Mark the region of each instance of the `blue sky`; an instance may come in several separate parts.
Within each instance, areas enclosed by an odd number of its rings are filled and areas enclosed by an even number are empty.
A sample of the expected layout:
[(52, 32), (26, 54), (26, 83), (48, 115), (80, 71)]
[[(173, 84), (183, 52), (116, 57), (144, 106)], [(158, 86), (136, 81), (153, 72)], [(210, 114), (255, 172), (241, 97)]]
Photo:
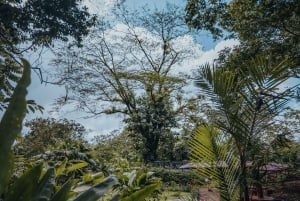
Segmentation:
[[(122, 128), (122, 122), (120, 118), (116, 116), (100, 116), (96, 118), (90, 118), (88, 119), (82, 118), (87, 115), (79, 111), (70, 111), (71, 106), (63, 107), (57, 111), (53, 111), (53, 104), (56, 98), (64, 95), (65, 91), (64, 87), (59, 87), (47, 84), (48, 85), (41, 84), (37, 75), (33, 73), (32, 78), (32, 83), (29, 88), (28, 99), (34, 99), (39, 104), (45, 107), (44, 114), (36, 113), (28, 115), (27, 119), (31, 119), (37, 117), (43, 117), (66, 118), (72, 119), (84, 125), (90, 131), (89, 138), (95, 135), (105, 134), (111, 131)], [(188, 42), (182, 42), (181, 46), (187, 46), (193, 49), (195, 53), (194, 58), (186, 61), (183, 65), (189, 66), (188, 70), (194, 69), (198, 66), (207, 62), (210, 62), (217, 57), (217, 52), (224, 48), (226, 46), (232, 46), (238, 43), (234, 40), (222, 41), (223, 40), (213, 41), (209, 34), (203, 32), (197, 38), (197, 42), (190, 40), (186, 40)], [(172, 3), (184, 8), (185, 1), (181, 0), (171, 0), (167, 1), (161, 0), (153, 0), (149, 1), (143, 0), (127, 0), (126, 4), (129, 8), (136, 9), (146, 4), (150, 7), (159, 9), (164, 7), (167, 2)], [(93, 12), (104, 16), (109, 14), (117, 0), (85, 0), (86, 4), (91, 10)], [(52, 57), (51, 51), (45, 51), (38, 63), (41, 64), (42, 68), (51, 72), (51, 68), (48, 64)], [(26, 56), (34, 66), (36, 63), (37, 53), (31, 53)], [(43, 75), (47, 80), (47, 72)], [(190, 39), (190, 37), (186, 37)]]

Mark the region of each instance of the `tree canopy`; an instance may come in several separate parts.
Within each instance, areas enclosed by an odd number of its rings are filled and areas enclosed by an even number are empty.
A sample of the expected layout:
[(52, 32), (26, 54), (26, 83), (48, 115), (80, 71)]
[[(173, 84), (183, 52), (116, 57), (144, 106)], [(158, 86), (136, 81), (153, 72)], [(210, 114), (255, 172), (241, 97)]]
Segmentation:
[(29, 129), (29, 132), (25, 134), (20, 143), (17, 144), (16, 149), (18, 149), (19, 154), (22, 153), (27, 157), (34, 156), (39, 154), (43, 154), (45, 151), (59, 148), (69, 150), (76, 149), (80, 150), (83, 143), (84, 145), (86, 131), (84, 127), (80, 124), (66, 119), (57, 120), (52, 118), (42, 119), (44, 118), (37, 118), (32, 120), (25, 122), (25, 126)]
[(11, 96), (15, 85), (21, 75), (22, 69), (22, 65), (18, 58), (23, 57), (23, 53), (30, 51), (36, 51), (38, 47), (50, 47), (58, 40), (66, 42), (67, 41), (75, 41), (77, 45), (80, 45), (83, 37), (87, 35), (91, 27), (95, 25), (96, 17), (90, 14), (87, 9), (82, 3), (82, 0), (70, 0), (66, 1), (62, 0), (29, 0), (25, 1), (19, 0), (1, 0), (0, 3), (0, 104), (0, 110), (6, 105), (4, 101)]
[[(215, 38), (219, 38), (224, 36), (236, 38), (240, 40), (240, 45), (234, 48), (234, 52), (223, 51), (227, 56), (220, 60), (230, 65), (234, 66), (242, 61), (248, 60), (259, 54), (267, 52), (275, 60), (279, 60), (288, 58), (296, 63), (299, 68), (300, 61), (299, 51), (300, 45), (300, 12), (300, 2), (296, 0), (281, 1), (281, 0), (252, 1), (236, 0), (230, 1), (220, 0), (216, 1), (208, 0), (188, 0), (186, 6), (186, 21), (189, 26), (196, 29), (202, 29), (210, 31)], [(296, 75), (298, 70), (292, 72)]]
[(77, 42), (81, 42), (83, 36), (88, 34), (89, 28), (95, 24), (95, 16), (90, 15), (86, 7), (82, 5), (82, 0), (71, 0), (67, 1), (57, 0), (52, 0), (48, 1), (44, 0), (31, 0), (25, 1), (17, 0), (13, 1), (2, 0), (0, 3), (0, 37), (1, 51), (5, 48), (8, 52), (15, 53), (21, 53), (22, 51), (18, 50), (15, 45), (26, 42), (30, 42), (34, 45), (45, 45), (47, 46), (53, 44), (53, 40), (59, 39), (60, 40), (67, 41), (69, 37), (73, 37)]

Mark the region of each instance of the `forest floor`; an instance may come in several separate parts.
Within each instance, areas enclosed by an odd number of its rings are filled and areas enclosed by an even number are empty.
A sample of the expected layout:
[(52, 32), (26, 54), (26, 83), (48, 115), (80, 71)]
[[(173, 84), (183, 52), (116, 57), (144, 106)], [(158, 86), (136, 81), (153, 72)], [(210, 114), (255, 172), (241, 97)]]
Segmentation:
[[(276, 190), (272, 193), (272, 197), (268, 196), (265, 196), (263, 200), (273, 200), (272, 198), (276, 198), (275, 200), (281, 200), (286, 201), (284, 200), (295, 201), (300, 201), (300, 181), (298, 180), (299, 181), (294, 181), (286, 182), (282, 185), (278, 185)], [(201, 187), (199, 190), (200, 196), (199, 201), (220, 201), (220, 196), (217, 190), (218, 189), (213, 188), (212, 191), (208, 191), (208, 188)], [(251, 198), (254, 200), (258, 200), (260, 199), (255, 199), (255, 195)]]
[(207, 189), (209, 188), (200, 188), (199, 190), (200, 196), (199, 201), (218, 201), (220, 200), (220, 196), (218, 191), (217, 190), (213, 188), (209, 190)]
[[(200, 193), (198, 201), (219, 201), (220, 199), (220, 197), (218, 192), (216, 189), (212, 189), (212, 191), (208, 191), (208, 188), (202, 187), (199, 188), (199, 193)], [(177, 191), (177, 193), (173, 192), (168, 192), (170, 193), (166, 193), (165, 195), (167, 194), (167, 201), (175, 201), (192, 200), (187, 198), (191, 197), (190, 196), (190, 193), (180, 193), (179, 195)]]

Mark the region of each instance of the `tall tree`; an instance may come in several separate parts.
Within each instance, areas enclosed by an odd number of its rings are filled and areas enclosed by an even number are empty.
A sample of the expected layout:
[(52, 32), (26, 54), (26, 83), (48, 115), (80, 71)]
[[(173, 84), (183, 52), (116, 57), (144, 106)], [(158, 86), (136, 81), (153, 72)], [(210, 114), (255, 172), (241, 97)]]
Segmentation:
[[(61, 78), (61, 84), (66, 84), (69, 94), (60, 101), (74, 101), (79, 108), (94, 115), (107, 114), (124, 114), (130, 129), (143, 138), (145, 146), (148, 145), (144, 160), (157, 160), (156, 150), (163, 134), (170, 131), (170, 127), (174, 125), (173, 120), (177, 114), (175, 102), (182, 99), (182, 103), (176, 105), (181, 109), (185, 104), (182, 95), (182, 87), (186, 84), (185, 76), (179, 76), (173, 68), (180, 66), (180, 62), (191, 54), (191, 51), (180, 47), (180, 40), (184, 40), (188, 30), (184, 22), (183, 15), (178, 8), (169, 5), (166, 10), (144, 10), (131, 13), (122, 8), (116, 13), (122, 23), (111, 26), (105, 24), (93, 32), (84, 43), (82, 50), (64, 49), (57, 55), (57, 59), (53, 61), (56, 66), (64, 66), (58, 72), (57, 76)], [(147, 128), (138, 126), (140, 120), (145, 121)]]
[(162, 97), (158, 100), (151, 100), (143, 99), (138, 105), (137, 112), (129, 116), (130, 117), (124, 120), (128, 124), (127, 128), (131, 133), (131, 138), (140, 143), (136, 143), (136, 148), (142, 152), (143, 158), (146, 161), (154, 161), (158, 159), (171, 160), (173, 159), (173, 153), (172, 155), (174, 141), (174, 137), (171, 131), (172, 128), (176, 127), (176, 121), (175, 117), (176, 115), (172, 108), (172, 104), (166, 102), (165, 98)]

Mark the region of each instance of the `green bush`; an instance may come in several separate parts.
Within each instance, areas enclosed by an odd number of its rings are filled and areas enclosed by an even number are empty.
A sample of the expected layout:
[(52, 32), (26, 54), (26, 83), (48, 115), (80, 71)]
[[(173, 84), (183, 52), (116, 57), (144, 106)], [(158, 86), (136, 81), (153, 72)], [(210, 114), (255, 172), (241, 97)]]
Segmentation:
[(155, 176), (161, 178), (164, 184), (170, 185), (174, 185), (174, 183), (181, 186), (200, 185), (202, 185), (204, 182), (204, 178), (200, 177), (193, 171), (186, 171), (176, 170), (172, 170), (160, 168), (154, 170), (155, 174)]

